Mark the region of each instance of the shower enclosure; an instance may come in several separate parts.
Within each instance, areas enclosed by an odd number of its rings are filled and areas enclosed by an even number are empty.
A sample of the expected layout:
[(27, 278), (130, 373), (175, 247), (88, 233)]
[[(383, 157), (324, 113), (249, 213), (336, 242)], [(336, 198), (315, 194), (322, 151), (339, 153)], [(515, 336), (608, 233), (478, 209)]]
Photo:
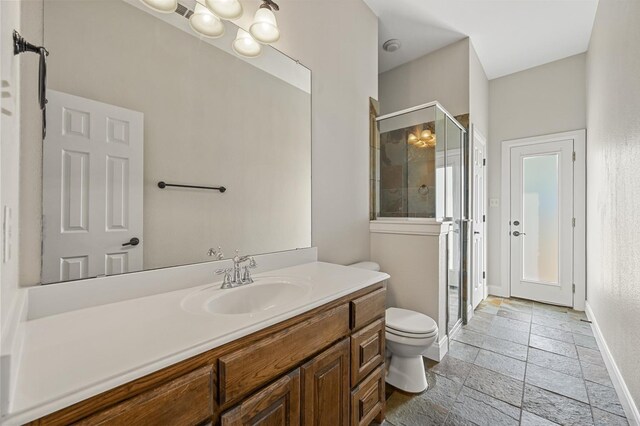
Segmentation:
[(460, 324), (462, 317), (462, 281), (463, 244), (461, 226), (464, 220), (463, 196), (465, 191), (464, 152), (466, 141), (466, 129), (437, 102), (427, 104), (377, 118), (379, 138), (375, 155), (375, 192), (374, 197), (375, 220), (404, 218), (408, 221), (431, 220), (448, 224), (446, 249), (447, 315), (447, 328), (449, 332)]

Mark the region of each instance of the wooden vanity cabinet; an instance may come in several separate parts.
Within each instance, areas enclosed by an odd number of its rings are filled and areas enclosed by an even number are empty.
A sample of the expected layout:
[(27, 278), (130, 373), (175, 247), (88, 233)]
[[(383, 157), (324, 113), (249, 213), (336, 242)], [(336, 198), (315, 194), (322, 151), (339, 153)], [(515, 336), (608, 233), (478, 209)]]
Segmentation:
[(383, 283), (379, 283), (252, 334), (48, 415), (31, 423), (35, 425), (183, 425), (246, 426), (250, 425), (273, 426), (366, 426), (384, 419), (385, 396), (384, 385), (384, 307), (385, 289)]

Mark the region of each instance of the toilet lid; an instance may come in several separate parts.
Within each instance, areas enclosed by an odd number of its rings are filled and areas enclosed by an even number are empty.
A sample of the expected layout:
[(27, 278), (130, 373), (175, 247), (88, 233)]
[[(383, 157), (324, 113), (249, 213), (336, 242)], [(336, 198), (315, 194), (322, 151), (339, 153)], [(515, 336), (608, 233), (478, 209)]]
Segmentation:
[(428, 316), (414, 311), (397, 308), (388, 308), (386, 311), (386, 327), (402, 332), (408, 333), (421, 334), (421, 335), (433, 333), (437, 328), (436, 322)]

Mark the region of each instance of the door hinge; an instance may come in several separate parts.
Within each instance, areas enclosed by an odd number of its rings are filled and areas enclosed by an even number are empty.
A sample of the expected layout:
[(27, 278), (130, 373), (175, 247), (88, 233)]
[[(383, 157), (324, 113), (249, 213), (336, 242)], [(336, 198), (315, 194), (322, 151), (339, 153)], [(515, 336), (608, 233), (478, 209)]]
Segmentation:
[(486, 215), (483, 215), (482, 219), (483, 217), (483, 222), (486, 222)]
[(576, 152), (574, 151), (572, 155), (572, 158), (575, 163), (576, 160)]
[(575, 227), (576, 225), (576, 219), (574, 218), (572, 218), (572, 226)]
[(573, 293), (575, 293), (576, 287), (574, 282), (572, 285), (572, 289)]
[(483, 271), (482, 278), (485, 279), (486, 279), (486, 273), (487, 272)]
[(483, 166), (486, 166), (486, 162), (487, 162), (485, 157), (483, 160)]

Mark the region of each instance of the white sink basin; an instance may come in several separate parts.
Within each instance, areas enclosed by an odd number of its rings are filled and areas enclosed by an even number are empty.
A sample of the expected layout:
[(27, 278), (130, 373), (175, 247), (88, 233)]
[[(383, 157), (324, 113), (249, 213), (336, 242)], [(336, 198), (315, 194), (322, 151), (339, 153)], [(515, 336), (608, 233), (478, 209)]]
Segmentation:
[(310, 292), (310, 284), (304, 280), (281, 277), (260, 277), (255, 279), (254, 283), (231, 289), (220, 289), (218, 285), (206, 288), (185, 297), (182, 302), (182, 308), (190, 312), (200, 314), (229, 315), (252, 315), (290, 305), (295, 302), (306, 298)]

